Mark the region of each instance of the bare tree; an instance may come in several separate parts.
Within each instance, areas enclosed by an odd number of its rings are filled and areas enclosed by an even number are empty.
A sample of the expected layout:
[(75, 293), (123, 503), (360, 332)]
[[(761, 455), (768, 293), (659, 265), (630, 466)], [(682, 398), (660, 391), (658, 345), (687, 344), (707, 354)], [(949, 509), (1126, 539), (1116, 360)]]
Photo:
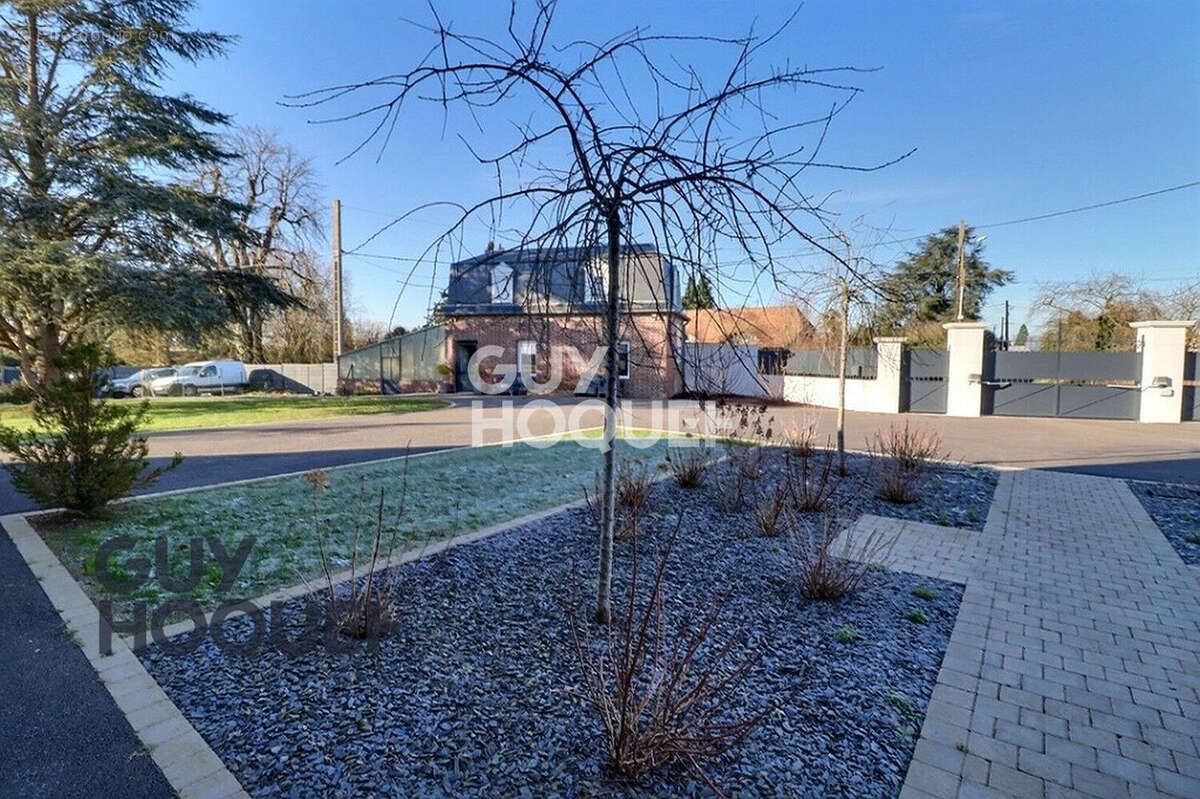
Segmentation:
[(300, 304), (283, 310), (267, 319), (263, 328), (262, 343), (267, 362), (289, 362), (304, 363), (331, 362), (333, 358), (333, 304), (331, 298), (331, 281), (327, 263), (311, 252), (303, 252), (293, 259), (288, 272), (277, 276), (284, 289), (299, 300)]
[(1099, 350), (1132, 349), (1134, 342), (1134, 332), (1127, 323), (1158, 316), (1164, 299), (1150, 291), (1135, 277), (1117, 273), (1106, 274), (1094, 274), (1082, 280), (1039, 284), (1039, 292), (1032, 305), (1031, 312), (1049, 315), (1042, 334), (1042, 348), (1061, 348), (1069, 350)]
[(222, 293), (239, 336), (239, 354), (246, 361), (264, 361), (264, 322), (272, 312), (302, 305), (299, 297), (306, 293), (313, 278), (310, 247), (323, 236), (316, 197), (317, 187), (311, 163), (269, 131), (252, 127), (239, 131), (226, 145), (238, 155), (229, 161), (211, 163), (199, 171), (196, 181), (199, 190), (224, 198), (239, 207), (235, 215), (242, 234), (235, 237), (213, 232), (193, 242), (206, 261), (205, 267), (224, 273), (268, 278), (276, 292), (247, 292), (238, 281), (227, 281)]
[[(605, 269), (606, 304), (601, 344), (607, 347), (602, 515), (596, 620), (610, 621), (616, 427), (618, 340), (623, 305), (622, 260), (639, 240), (651, 242), (659, 255), (691, 275), (707, 274), (713, 284), (734, 270), (783, 284), (794, 265), (776, 256), (800, 245), (843, 261), (828, 245), (833, 239), (829, 213), (799, 183), (808, 169), (871, 169), (822, 160), (821, 150), (832, 121), (861, 90), (845, 82), (853, 67), (810, 68), (786, 64), (758, 72), (756, 58), (785, 28), (736, 36), (670, 36), (638, 28), (602, 41), (553, 41), (554, 1), (541, 0), (530, 7), (531, 19), (523, 22), (516, 3), (511, 5), (506, 36), (475, 35), (451, 30), (433, 8), (430, 49), (414, 66), (374, 79), (323, 88), (294, 99), (297, 106), (340, 104), (370, 94), (368, 104), (333, 111), (321, 121), (367, 121), (368, 129), (354, 152), (373, 142), (385, 148), (409, 103), (426, 101), (461, 113), (479, 134), (477, 143), (462, 139), (480, 164), (497, 174), (497, 192), (472, 204), (446, 203), (458, 207), (455, 220), (426, 252), (435, 256), (460, 240), (464, 225), (477, 218), (496, 220), (517, 214), (519, 221), (504, 234), (522, 247), (592, 252)], [(728, 53), (728, 70), (708, 76), (682, 60), (707, 49)], [(804, 115), (800, 90), (811, 92), (816, 110)], [(502, 130), (512, 131), (509, 145), (497, 145)], [(769, 102), (778, 92), (787, 98), (776, 110)]]

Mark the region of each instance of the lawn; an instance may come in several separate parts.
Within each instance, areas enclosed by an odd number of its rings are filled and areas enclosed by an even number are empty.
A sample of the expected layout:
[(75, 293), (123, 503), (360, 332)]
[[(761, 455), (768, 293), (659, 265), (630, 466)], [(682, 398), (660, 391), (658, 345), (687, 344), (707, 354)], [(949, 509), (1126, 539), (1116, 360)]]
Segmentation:
[[(314, 397), (279, 396), (237, 396), (239, 397), (155, 398), (149, 400), (149, 411), (144, 429), (149, 432), (170, 430), (225, 427), (310, 419), (386, 413), (404, 413), (445, 407), (441, 400), (364, 396), (336, 396)], [(0, 424), (20, 430), (33, 429), (31, 405), (0, 405)], [(138, 400), (113, 400), (134, 407)]]
[[(592, 488), (601, 453), (571, 441), (558, 441), (549, 447), (497, 446), (447, 451), (411, 458), (406, 472), (404, 459), (328, 470), (325, 492), (318, 494), (303, 477), (285, 478), (124, 503), (115, 507), (113, 519), (58, 526), (46, 522), (39, 525), (46, 542), (93, 599), (113, 598), (119, 603), (140, 600), (155, 606), (173, 596), (187, 595), (208, 610), (231, 598), (252, 598), (320, 576), (319, 544), (323, 541), (335, 571), (348, 568), (356, 522), (372, 526), (381, 490), (383, 494), (385, 528), (397, 534), (397, 551), (471, 531), (581, 498), (583, 487)], [(113, 595), (97, 581), (96, 554), (103, 541), (128, 535), (136, 542), (130, 551), (110, 557), (120, 579), (127, 575), (129, 561), (142, 557), (153, 564), (157, 538), (166, 538), (170, 573), (181, 580), (188, 575), (189, 547), (194, 539), (219, 538), (227, 553), (233, 553), (246, 536), (254, 537), (253, 548), (231, 589), (219, 590), (221, 574), (210, 546), (204, 545), (205, 567), (197, 584), (188, 591), (168, 591), (155, 572), (138, 588)], [(620, 443), (621, 453), (659, 464), (665, 451), (664, 440), (655, 439), (647, 450)]]

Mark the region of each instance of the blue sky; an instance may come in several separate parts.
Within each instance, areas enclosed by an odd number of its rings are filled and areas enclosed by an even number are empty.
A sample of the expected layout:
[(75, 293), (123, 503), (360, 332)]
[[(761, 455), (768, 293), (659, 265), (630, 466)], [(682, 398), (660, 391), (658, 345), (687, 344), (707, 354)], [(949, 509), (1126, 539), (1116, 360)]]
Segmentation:
[[(854, 78), (864, 91), (834, 123), (823, 155), (858, 164), (881, 162), (915, 147), (917, 153), (900, 164), (870, 174), (812, 173), (812, 191), (836, 191), (825, 207), (902, 239), (967, 220), (971, 224), (996, 222), (1119, 198), (1200, 179), (1200, 5), (1194, 2), (874, 2), (811, 0), (761, 61), (883, 68)], [(176, 69), (172, 88), (189, 91), (246, 124), (271, 128), (314, 161), (327, 198), (343, 200), (343, 245), (351, 249), (392, 218), (427, 201), (481, 199), (495, 184), (455, 137), (459, 120), (451, 119), (444, 137), (441, 114), (431, 107), (405, 113), (386, 152), (373, 147), (340, 163), (365, 131), (360, 123), (311, 124), (321, 113), (284, 107), (285, 96), (407, 68), (428, 48), (429, 36), (402, 19), (429, 20), (425, 3), (282, 0), (200, 0), (194, 24), (241, 37), (225, 59)], [(1200, 275), (1200, 186), (1142, 201), (1050, 220), (986, 230), (988, 260), (1016, 273), (1018, 283), (995, 292), (984, 319), (997, 324), (1005, 298), (1014, 304), (1013, 329), (1023, 320), (1038, 283), (1116, 271), (1144, 277), (1152, 288), (1167, 289)], [(641, 23), (660, 33), (743, 33), (758, 14), (760, 27), (778, 22), (787, 10), (772, 3), (614, 1), (602, 3), (562, 2), (555, 24), (564, 38), (608, 36)], [(421, 265), (402, 294), (409, 261), (346, 257), (351, 307), (361, 317), (417, 325), (445, 279), (444, 265)], [(419, 254), (440, 229), (437, 213), (426, 213), (379, 236), (368, 251), (404, 258)], [(488, 32), (507, 18), (507, 2), (446, 0), (437, 3), (441, 16), (463, 31)], [(891, 262), (910, 244), (877, 249), (875, 259)], [(467, 250), (484, 247), (487, 231), (468, 230)], [(725, 61), (699, 62), (701, 69), (718, 69)]]

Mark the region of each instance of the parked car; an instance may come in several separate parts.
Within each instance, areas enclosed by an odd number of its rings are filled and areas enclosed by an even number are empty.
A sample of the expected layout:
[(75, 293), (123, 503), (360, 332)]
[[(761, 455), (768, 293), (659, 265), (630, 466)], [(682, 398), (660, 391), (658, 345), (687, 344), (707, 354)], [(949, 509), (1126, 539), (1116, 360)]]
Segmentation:
[(109, 381), (107, 391), (112, 397), (117, 398), (128, 396), (137, 397), (150, 393), (150, 385), (154, 380), (175, 375), (177, 370), (173, 367), (160, 367), (140, 370), (124, 378)]
[(157, 396), (166, 395), (194, 396), (200, 394), (231, 393), (243, 390), (247, 385), (247, 373), (243, 362), (228, 360), (198, 361), (185, 364), (177, 369), (174, 375), (156, 379), (150, 385), (152, 394)]

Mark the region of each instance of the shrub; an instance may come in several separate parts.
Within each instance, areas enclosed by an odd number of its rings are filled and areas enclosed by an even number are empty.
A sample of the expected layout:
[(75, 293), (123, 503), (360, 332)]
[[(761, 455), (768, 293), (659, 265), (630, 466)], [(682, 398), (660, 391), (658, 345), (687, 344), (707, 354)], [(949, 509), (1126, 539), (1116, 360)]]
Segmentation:
[(924, 611), (918, 608), (914, 608), (909, 610), (906, 614), (905, 618), (911, 622), (924, 625), (928, 623), (928, 619)]
[[(332, 630), (352, 638), (377, 640), (392, 629), (396, 622), (399, 590), (396, 581), (382, 574), (393, 554), (399, 523), (393, 525), (385, 546), (384, 515), (386, 489), (382, 486), (371, 519), (371, 532), (368, 540), (364, 541), (364, 514), (367, 509), (365, 488), (360, 486), (355, 524), (349, 557), (349, 576), (342, 590), (336, 585), (319, 513), (319, 499), (327, 486), (327, 477), (324, 471), (316, 470), (303, 475), (313, 492), (313, 523), (322, 570), (326, 581), (324, 596), (326, 619)], [(397, 522), (403, 516), (406, 502), (408, 461), (405, 457)], [(359, 546), (365, 545), (365, 553)]]
[[(654, 477), (639, 460), (633, 461), (621, 461), (616, 468), (614, 488), (614, 499), (616, 514), (616, 523), (614, 527), (614, 537), (622, 540), (632, 538), (636, 535), (638, 527), (647, 510), (648, 501), (652, 492)], [(601, 477), (597, 473), (594, 497), (584, 490), (584, 500), (593, 521), (598, 527), (603, 517), (601, 508), (602, 488)]]
[(722, 606), (719, 599), (697, 617), (686, 614), (675, 624), (664, 613), (663, 583), (679, 528), (678, 524), (661, 550), (650, 581), (648, 595), (638, 601), (640, 575), (637, 542), (632, 547), (629, 587), (622, 612), (617, 613), (607, 629), (607, 641), (590, 641), (577, 612), (578, 601), (564, 604), (582, 676), (584, 694), (603, 721), (609, 765), (618, 775), (635, 776), (671, 763), (691, 768), (716, 792), (720, 793), (703, 769), (701, 762), (720, 755), (739, 743), (781, 702), (769, 703), (755, 711), (738, 711), (744, 700), (740, 689), (743, 678), (761, 661), (761, 649), (734, 660), (747, 647), (741, 635), (715, 642)]
[(785, 433), (785, 442), (791, 454), (800, 457), (808, 457), (815, 451), (817, 437), (818, 417), (813, 411), (801, 415), (798, 424)]
[(872, 454), (882, 456), (880, 483), (878, 494), (882, 499), (899, 504), (907, 504), (916, 501), (930, 461), (941, 456), (941, 438), (935, 431), (914, 429), (906, 422), (902, 428), (892, 424), (885, 433), (876, 432), (871, 448)]
[(789, 532), (788, 540), (793, 578), (806, 598), (817, 600), (833, 600), (859, 591), (871, 570), (873, 563), (882, 562), (888, 557), (897, 537), (886, 537), (876, 530), (860, 538), (853, 535), (852, 528), (841, 524), (837, 511), (827, 511), (814, 518), (809, 517), (799, 521)]
[(823, 511), (829, 508), (841, 484), (842, 477), (835, 467), (834, 451), (828, 447), (820, 451), (820, 456), (793, 456), (789, 453), (786, 460), (786, 478), (796, 509), (800, 511)]
[(112, 363), (111, 355), (97, 344), (83, 344), (67, 349), (52, 361), (62, 377), (41, 389), (33, 404), (34, 429), (23, 433), (0, 425), (0, 449), (14, 457), (15, 462), (5, 464), (15, 488), (45, 508), (59, 506), (76, 515), (92, 518), (103, 513), (106, 504), (152, 482), (183, 460), (178, 452), (169, 465), (147, 471), (147, 439), (137, 434), (149, 409), (145, 401), (136, 407), (95, 400), (106, 380), (101, 371)]
[(722, 399), (716, 402), (716, 427), (723, 439), (725, 457), (729, 464), (729, 470), (724, 473), (719, 492), (722, 507), (728, 511), (740, 510), (745, 503), (748, 487), (753, 484), (761, 477), (763, 470), (764, 452), (760, 445), (770, 444), (774, 436), (773, 429), (774, 417), (767, 415), (766, 403), (746, 403), (732, 402)]
[(679, 447), (668, 450), (667, 463), (670, 469), (674, 480), (680, 487), (690, 489), (699, 487), (702, 483), (706, 471), (711, 462), (707, 448), (703, 445), (692, 447)]
[(22, 381), (19, 380), (14, 382), (0, 386), (0, 404), (24, 404), (32, 402), (36, 396), (34, 391)]
[(726, 458), (726, 467), (718, 472), (717, 493), (720, 506), (726, 511), (731, 512), (739, 510), (744, 506), (748, 487), (752, 480), (751, 476), (754, 472), (743, 467), (740, 453)]
[(760, 534), (766, 537), (776, 537), (783, 533), (788, 523), (787, 516), (792, 499), (786, 481), (780, 485), (767, 497), (761, 499), (754, 508), (752, 512), (755, 523)]

